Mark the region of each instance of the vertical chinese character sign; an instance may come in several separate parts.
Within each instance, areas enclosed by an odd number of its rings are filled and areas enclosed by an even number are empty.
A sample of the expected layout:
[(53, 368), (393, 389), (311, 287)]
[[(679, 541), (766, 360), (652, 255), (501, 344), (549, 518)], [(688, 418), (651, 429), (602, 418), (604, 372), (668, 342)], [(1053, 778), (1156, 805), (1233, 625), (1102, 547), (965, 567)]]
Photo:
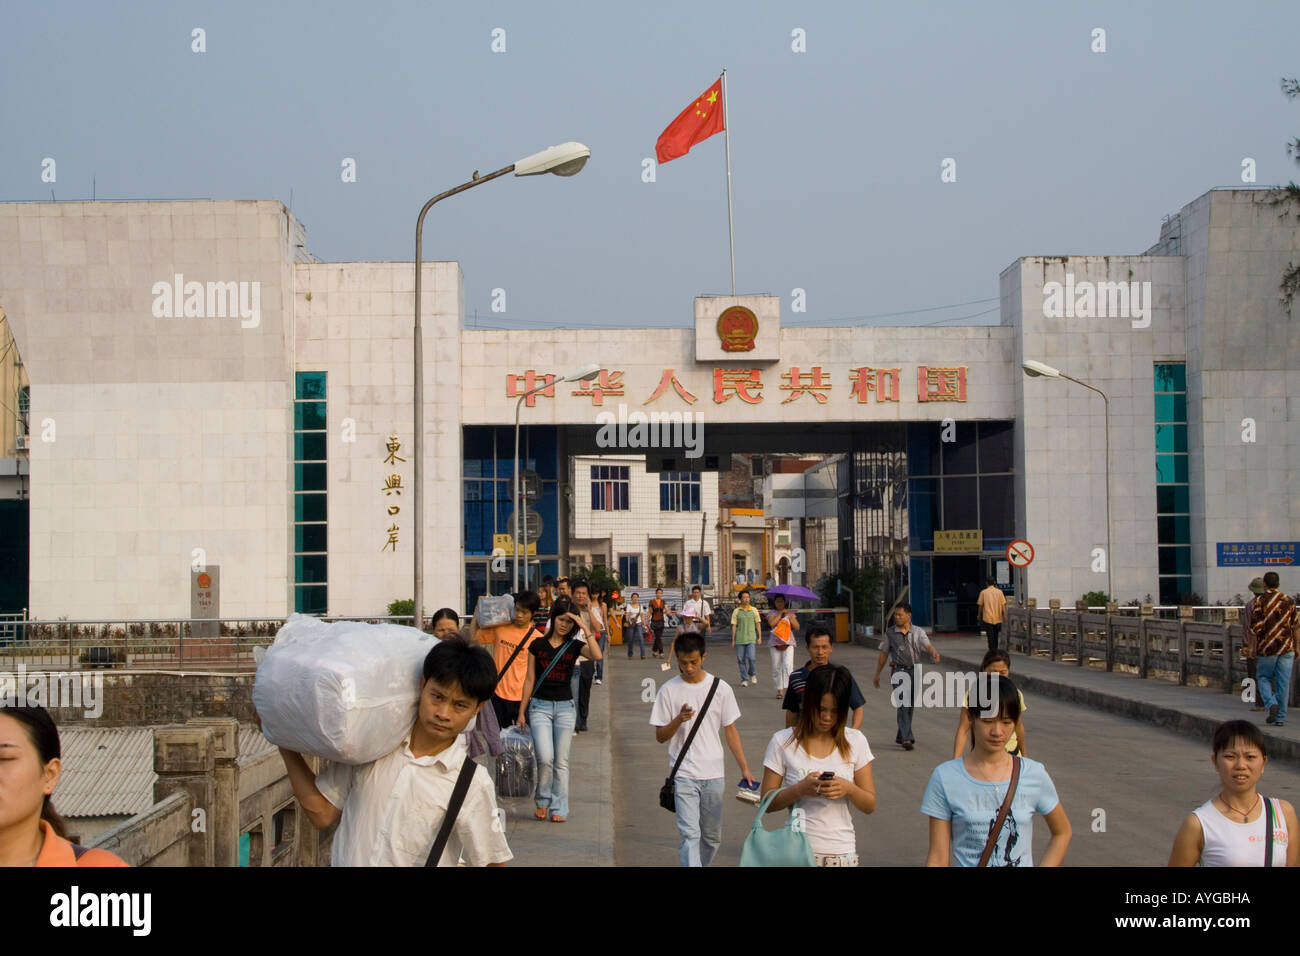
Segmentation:
[(390, 545), (396, 554), (400, 528), (397, 522), (397, 517), (400, 513), (400, 498), (402, 490), (402, 475), (396, 471), (397, 463), (404, 463), (406, 459), (398, 455), (402, 445), (394, 432), (387, 439), (387, 455), (384, 459), (385, 470), (384, 481), (381, 491), (385, 499), (389, 526), (386, 531), (388, 538), (380, 551), (387, 550)]

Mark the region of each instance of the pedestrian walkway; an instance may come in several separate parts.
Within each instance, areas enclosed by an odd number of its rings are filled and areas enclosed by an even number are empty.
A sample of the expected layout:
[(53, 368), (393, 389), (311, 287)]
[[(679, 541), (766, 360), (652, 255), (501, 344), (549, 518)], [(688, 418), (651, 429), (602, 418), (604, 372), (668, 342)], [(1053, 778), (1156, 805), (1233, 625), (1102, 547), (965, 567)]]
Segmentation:
[[(1279, 729), (1265, 723), (1265, 712), (1251, 710), (1251, 705), (1242, 701), (1240, 687), (1231, 695), (1218, 689), (1176, 685), (1173, 681), (1156, 677), (1141, 678), (1134, 674), (1078, 665), (1072, 661), (1053, 661), (1012, 651), (1012, 677), (1023, 691), (1082, 705), (1164, 728), (1209, 742), (1216, 726), (1228, 720), (1243, 719), (1257, 723), (1264, 734), (1270, 758), (1300, 763), (1300, 714)], [(988, 646), (984, 637), (962, 636), (936, 636), (935, 642), (946, 664), (975, 672)]]
[[(614, 849), (610, 719), (611, 681), (607, 679), (603, 684), (593, 686), (589, 714), (589, 732), (574, 735), (570, 760), (570, 814), (562, 824), (534, 820), (533, 812), (536, 805), (532, 798), (498, 798), (499, 805), (507, 810), (506, 836), (514, 857), (510, 865), (534, 867), (589, 867), (614, 865)], [(606, 675), (624, 661), (615, 660)]]

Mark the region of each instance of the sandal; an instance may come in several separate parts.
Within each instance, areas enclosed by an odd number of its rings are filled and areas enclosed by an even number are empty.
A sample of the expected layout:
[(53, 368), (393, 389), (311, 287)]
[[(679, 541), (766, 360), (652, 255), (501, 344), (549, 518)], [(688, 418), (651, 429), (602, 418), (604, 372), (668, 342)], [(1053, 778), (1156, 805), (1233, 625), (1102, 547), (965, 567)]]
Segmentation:
[(537, 808), (534, 813), (535, 819), (543, 821), (547, 819), (548, 811), (544, 808)]
[(560, 823), (566, 822), (566, 818), (564, 816), (557, 814), (552, 814), (550, 818), (551, 822)]

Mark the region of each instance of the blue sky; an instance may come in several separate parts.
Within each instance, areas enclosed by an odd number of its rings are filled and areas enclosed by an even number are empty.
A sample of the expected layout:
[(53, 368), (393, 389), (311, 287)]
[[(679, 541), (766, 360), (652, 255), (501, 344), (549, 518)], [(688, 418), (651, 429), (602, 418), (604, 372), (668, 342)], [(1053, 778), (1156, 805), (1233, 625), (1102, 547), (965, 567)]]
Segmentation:
[[(784, 323), (898, 325), (941, 321), (996, 322), (997, 274), (1019, 255), (1137, 254), (1157, 240), (1160, 219), (1212, 187), (1241, 185), (1241, 159), (1254, 157), (1261, 185), (1300, 178), (1284, 147), (1300, 130), (1300, 103), (1285, 100), (1278, 79), (1300, 74), (1300, 4), (1175, 2), (1071, 4), (656, 3), (24, 3), (0, 0), (0, 182), (7, 200), (74, 199), (107, 199), (291, 199), (321, 260), (411, 260), (418, 208), (434, 194), (566, 139), (590, 145), (592, 160), (577, 177), (502, 178), (434, 207), (425, 229), (425, 258), (458, 259), (465, 274), (467, 324), (495, 328), (689, 326), (694, 296), (729, 292), (723, 137), (713, 137), (642, 183), (641, 169), (663, 127), (728, 68), (738, 292), (782, 295)], [(792, 289), (806, 290), (807, 313), (789, 313)], [(339, 179), (344, 157), (357, 161), (357, 183)], [(45, 156), (57, 161), (57, 183), (40, 181)], [(957, 182), (940, 182), (940, 163), (955, 158)], [(191, 52), (191, 30), (205, 29), (207, 52)], [(1089, 50), (1096, 27), (1106, 29), (1107, 53)], [(493, 288), (506, 289), (506, 312), (491, 312)], [(506, 52), (491, 52), (493, 29), (505, 29)], [(794, 29), (806, 30), (806, 53), (791, 51)]]

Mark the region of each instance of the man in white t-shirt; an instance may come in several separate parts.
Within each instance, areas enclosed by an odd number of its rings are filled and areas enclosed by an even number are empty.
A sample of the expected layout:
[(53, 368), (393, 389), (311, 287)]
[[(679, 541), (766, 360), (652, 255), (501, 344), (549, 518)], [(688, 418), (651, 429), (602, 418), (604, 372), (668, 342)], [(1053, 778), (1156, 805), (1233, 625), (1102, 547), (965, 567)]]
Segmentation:
[(682, 630), (703, 634), (707, 634), (712, 612), (708, 603), (702, 596), (701, 588), (697, 585), (691, 589), (691, 597), (684, 604), (681, 614), (683, 621)]
[(670, 773), (716, 678), (718, 687), (674, 779), (676, 818), (679, 834), (679, 858), (682, 866), (708, 866), (718, 851), (722, 836), (722, 809), (725, 786), (725, 759), (722, 747), (723, 734), (746, 782), (753, 784), (736, 722), (741, 715), (731, 686), (704, 671), (705, 641), (700, 634), (685, 632), (677, 637), (674, 650), (680, 675), (664, 684), (657, 693), (650, 720), (659, 743), (669, 742)]

